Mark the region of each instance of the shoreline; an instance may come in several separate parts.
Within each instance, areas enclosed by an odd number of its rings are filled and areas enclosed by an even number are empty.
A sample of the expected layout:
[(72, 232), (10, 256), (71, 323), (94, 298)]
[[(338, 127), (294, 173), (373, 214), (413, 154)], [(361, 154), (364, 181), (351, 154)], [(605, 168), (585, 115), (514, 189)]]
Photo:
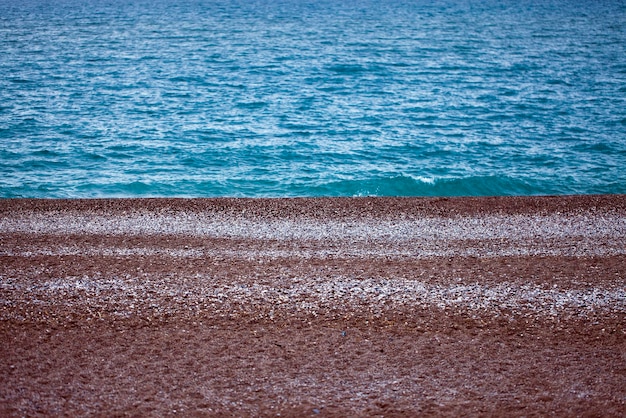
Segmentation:
[(76, 200), (0, 199), (0, 356), (0, 411), (9, 417), (35, 413), (168, 415), (178, 413), (206, 416), (223, 415), (392, 415), (577, 414), (621, 415), (626, 408), (626, 247), (626, 195), (439, 198), (350, 198), (82, 199)]

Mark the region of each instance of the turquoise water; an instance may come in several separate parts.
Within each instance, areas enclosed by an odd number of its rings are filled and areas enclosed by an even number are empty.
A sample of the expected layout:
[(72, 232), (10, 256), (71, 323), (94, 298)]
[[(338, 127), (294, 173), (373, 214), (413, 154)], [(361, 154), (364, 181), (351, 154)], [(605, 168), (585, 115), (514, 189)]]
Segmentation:
[(467, 195), (501, 195), (626, 193), (626, 1), (525, 1), (280, 0), (234, 1), (202, 0), (20, 0), (0, 0), (0, 197), (240, 196)]

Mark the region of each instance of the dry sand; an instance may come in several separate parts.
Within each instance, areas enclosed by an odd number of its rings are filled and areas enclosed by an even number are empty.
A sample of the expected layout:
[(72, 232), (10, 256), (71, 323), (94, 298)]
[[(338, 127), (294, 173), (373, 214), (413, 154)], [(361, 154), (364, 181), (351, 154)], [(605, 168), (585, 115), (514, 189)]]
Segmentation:
[(137, 416), (345, 416), (494, 415), (625, 416), (626, 406), (626, 195), (600, 196), (431, 199), (403, 198), (271, 199), (0, 200), (0, 416), (70, 415)]

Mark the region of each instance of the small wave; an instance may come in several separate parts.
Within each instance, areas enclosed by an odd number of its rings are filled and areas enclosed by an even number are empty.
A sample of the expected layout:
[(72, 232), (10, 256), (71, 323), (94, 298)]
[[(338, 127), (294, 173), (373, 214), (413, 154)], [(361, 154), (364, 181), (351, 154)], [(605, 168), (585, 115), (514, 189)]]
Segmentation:
[(550, 187), (541, 187), (538, 181), (502, 176), (474, 176), (462, 178), (445, 178), (415, 177), (404, 175), (382, 177), (354, 180), (345, 180), (326, 183), (316, 188), (316, 194), (324, 195), (377, 196), (480, 196), (513, 195), (549, 194), (553, 191)]
[(152, 182), (142, 181), (131, 181), (127, 182), (114, 182), (106, 184), (97, 184), (93, 183), (89, 184), (84, 184), (78, 187), (76, 191), (78, 195), (87, 195), (91, 197), (102, 197), (106, 196), (123, 197), (152, 197), (165, 196), (163, 186)]
[(33, 80), (21, 78), (13, 78), (8, 80), (12, 83), (19, 84), (33, 84), (36, 82)]
[(267, 102), (261, 101), (253, 101), (251, 102), (240, 102), (236, 104), (237, 109), (238, 108), (252, 110), (261, 109), (267, 106), (268, 104)]
[(175, 83), (187, 83), (192, 84), (194, 83), (199, 84), (203, 84), (205, 80), (201, 77), (197, 76), (174, 76), (169, 79), (170, 82)]
[(363, 66), (356, 64), (334, 64), (336, 65), (331, 65), (326, 68), (331, 72), (342, 74), (357, 74), (362, 72), (365, 70)]
[(31, 155), (37, 157), (44, 157), (51, 158), (58, 157), (62, 155), (55, 151), (47, 149), (41, 149), (32, 152)]

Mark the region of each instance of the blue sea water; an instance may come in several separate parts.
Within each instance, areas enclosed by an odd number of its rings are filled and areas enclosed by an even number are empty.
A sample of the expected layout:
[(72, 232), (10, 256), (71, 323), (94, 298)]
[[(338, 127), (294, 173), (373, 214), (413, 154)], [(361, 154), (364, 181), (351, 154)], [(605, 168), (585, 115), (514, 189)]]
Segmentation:
[(95, 0), (0, 0), (0, 197), (259, 196), (343, 196), (366, 195), (425, 196), (626, 193), (626, 1), (548, 0)]

